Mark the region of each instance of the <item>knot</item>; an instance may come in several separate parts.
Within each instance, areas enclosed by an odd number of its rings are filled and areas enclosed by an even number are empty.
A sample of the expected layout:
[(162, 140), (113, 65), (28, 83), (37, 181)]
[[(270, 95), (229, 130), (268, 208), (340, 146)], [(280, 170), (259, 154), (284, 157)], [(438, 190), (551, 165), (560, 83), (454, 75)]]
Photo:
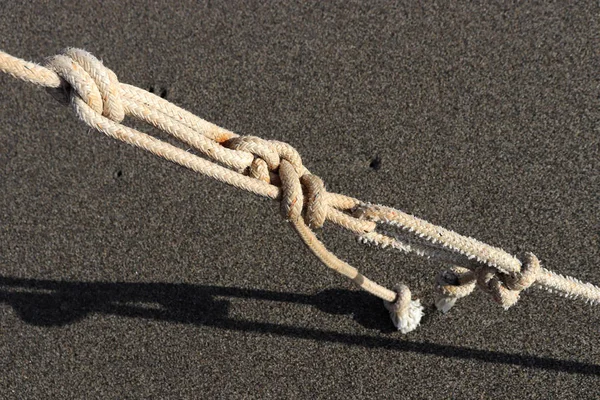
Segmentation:
[(477, 283), (479, 287), (487, 293), (491, 295), (493, 299), (507, 309), (516, 303), (520, 297), (520, 292), (530, 287), (536, 280), (541, 268), (539, 260), (533, 253), (526, 253), (521, 261), (522, 266), (520, 272), (513, 272), (509, 274), (502, 273), (491, 267), (483, 267), (478, 270), (477, 275)]
[(513, 272), (506, 276), (505, 280), (506, 286), (510, 289), (520, 291), (527, 289), (535, 282), (541, 269), (540, 260), (532, 253), (529, 252), (524, 254), (521, 261), (522, 264), (520, 272), (517, 273)]
[(541, 268), (540, 263), (536, 256), (531, 253), (526, 253), (521, 261), (522, 265), (520, 272), (515, 272), (508, 274), (502, 273), (493, 267), (487, 266), (480, 267), (473, 271), (463, 267), (454, 266), (448, 270), (442, 272), (438, 275), (435, 289), (437, 295), (436, 308), (444, 313), (448, 312), (458, 299), (471, 294), (476, 285), (507, 310), (520, 299), (520, 292), (530, 287), (536, 280)]
[(51, 94), (61, 102), (68, 102), (74, 94), (79, 97), (92, 109), (97, 113), (117, 122), (121, 122), (124, 118), (125, 114), (120, 95), (120, 85), (114, 72), (104, 66), (102, 62), (86, 51), (72, 48), (67, 48), (60, 54), (46, 60), (46, 66), (55, 72), (66, 82), (61, 91), (52, 91)]
[(514, 305), (519, 300), (519, 291), (511, 290), (507, 288), (499, 276), (497, 270), (488, 266), (477, 269), (477, 284), (483, 291), (491, 296), (493, 300), (500, 304), (503, 308), (507, 309)]
[(303, 209), (306, 224), (312, 228), (321, 228), (327, 216), (328, 205), (327, 200), (327, 193), (323, 181), (315, 175), (309, 173), (304, 167), (300, 156), (296, 150), (287, 143), (250, 136), (240, 136), (229, 139), (221, 144), (231, 149), (249, 152), (255, 156), (248, 172), (250, 176), (268, 183), (279, 184), (282, 190), (281, 209), (284, 218), (291, 220), (296, 220), (301, 217)]
[(437, 309), (444, 313), (447, 313), (457, 300), (471, 294), (476, 285), (476, 277), (474, 272), (466, 268), (458, 266), (453, 266), (449, 269), (441, 272), (438, 276), (436, 282), (436, 299), (435, 304)]
[(412, 300), (409, 288), (404, 284), (397, 284), (394, 288), (397, 294), (396, 299), (392, 302), (383, 301), (385, 308), (389, 311), (392, 321), (399, 331), (404, 334), (413, 330), (418, 326), (423, 315), (423, 307), (420, 302), (420, 300)]

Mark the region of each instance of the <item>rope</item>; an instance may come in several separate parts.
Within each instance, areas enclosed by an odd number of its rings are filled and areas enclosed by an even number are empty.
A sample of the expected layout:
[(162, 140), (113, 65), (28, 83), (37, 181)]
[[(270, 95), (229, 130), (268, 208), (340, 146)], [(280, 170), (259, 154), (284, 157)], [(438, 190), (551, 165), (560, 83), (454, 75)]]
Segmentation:
[[(230, 185), (280, 202), (280, 211), (284, 219), (289, 221), (304, 242), (323, 264), (350, 279), (364, 290), (382, 299), (396, 327), (404, 334), (418, 327), (424, 310), (419, 300), (413, 300), (409, 288), (403, 283), (390, 290), (372, 281), (329, 251), (313, 232), (328, 221), (355, 233), (361, 242), (410, 252), (452, 264), (450, 268), (438, 275), (435, 287), (437, 308), (446, 313), (457, 300), (470, 294), (477, 286), (506, 309), (517, 303), (522, 291), (534, 285), (571, 298), (580, 297), (591, 303), (600, 303), (600, 287), (551, 272), (541, 266), (537, 257), (530, 253), (516, 257), (500, 249), (435, 225), (392, 208), (362, 202), (357, 199), (327, 191), (322, 180), (305, 167), (298, 152), (287, 143), (250, 136), (240, 136), (202, 119), (147, 91), (119, 82), (116, 75), (92, 55), (84, 50), (69, 48), (58, 55), (48, 58), (43, 65), (25, 61), (0, 51), (0, 70), (16, 78), (47, 88), (50, 94), (62, 103), (71, 105), (79, 118), (91, 127), (109, 136), (148, 151), (158, 156)], [(170, 134), (199, 153), (194, 154), (121, 124), (125, 116), (131, 116)], [(397, 231), (393, 234), (383, 230), (386, 226)]]

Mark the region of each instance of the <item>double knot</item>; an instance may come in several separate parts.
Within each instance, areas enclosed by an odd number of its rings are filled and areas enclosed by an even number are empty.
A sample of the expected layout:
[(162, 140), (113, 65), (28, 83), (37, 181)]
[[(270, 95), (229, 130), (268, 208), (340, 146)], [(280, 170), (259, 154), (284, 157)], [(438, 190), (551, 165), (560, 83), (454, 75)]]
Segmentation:
[(323, 181), (317, 176), (312, 174), (303, 166), (301, 158), (297, 151), (287, 143), (273, 140), (266, 140), (252, 136), (239, 136), (226, 141), (221, 144), (231, 149), (249, 152), (255, 156), (248, 172), (249, 176), (279, 186), (281, 190), (281, 212), (287, 220), (295, 221), (302, 217), (302, 213), (304, 209), (304, 219), (307, 225), (312, 228), (321, 228), (327, 216), (328, 208), (327, 193)]
[(114, 72), (103, 65), (101, 61), (86, 51), (67, 47), (61, 54), (48, 58), (45, 63), (46, 67), (54, 71), (62, 78), (64, 85), (58, 89), (49, 89), (50, 93), (61, 102), (66, 103), (75, 99), (79, 99), (96, 112), (116, 122), (120, 122), (124, 119), (125, 113), (121, 98), (120, 85)]
[(454, 266), (440, 274), (437, 279), (436, 290), (439, 296), (436, 305), (441, 311), (446, 312), (453, 306), (456, 300), (471, 294), (476, 285), (492, 297), (492, 299), (507, 309), (514, 305), (519, 300), (520, 292), (530, 287), (536, 280), (541, 268), (538, 258), (533, 253), (526, 253), (521, 260), (521, 268), (519, 272), (503, 273), (490, 266), (482, 266), (472, 270), (462, 267)]

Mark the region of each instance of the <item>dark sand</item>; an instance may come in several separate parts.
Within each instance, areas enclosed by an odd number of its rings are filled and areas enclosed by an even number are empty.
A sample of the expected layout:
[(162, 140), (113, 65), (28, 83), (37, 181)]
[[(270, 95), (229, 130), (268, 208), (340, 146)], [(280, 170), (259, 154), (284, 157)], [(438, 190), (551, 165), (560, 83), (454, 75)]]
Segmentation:
[[(279, 215), (277, 204), (214, 181), (92, 131), (40, 89), (1, 74), (0, 143), (0, 398), (473, 398), (600, 398), (600, 309), (534, 289), (524, 293), (520, 302), (506, 313), (478, 291), (444, 317), (429, 309), (421, 328), (405, 336), (393, 331), (382, 304), (318, 263)], [(153, 90), (200, 116), (239, 133), (286, 141), (298, 149), (309, 169), (322, 177), (330, 190), (398, 208), (515, 253), (526, 250), (536, 253), (547, 268), (600, 284), (600, 171), (600, 30), (598, 1), (579, 6), (505, 5), (418, 6), (413, 3), (369, 6), (345, 2), (305, 5), (188, 3), (175, 6), (71, 2), (49, 6), (4, 2), (0, 18), (2, 50), (38, 62), (67, 46), (83, 47), (102, 59), (125, 82)], [(395, 252), (365, 248), (346, 233), (329, 225), (319, 234), (335, 253), (387, 287), (404, 280), (430, 308), (434, 276), (444, 265)], [(380, 169), (370, 167), (378, 156)]]

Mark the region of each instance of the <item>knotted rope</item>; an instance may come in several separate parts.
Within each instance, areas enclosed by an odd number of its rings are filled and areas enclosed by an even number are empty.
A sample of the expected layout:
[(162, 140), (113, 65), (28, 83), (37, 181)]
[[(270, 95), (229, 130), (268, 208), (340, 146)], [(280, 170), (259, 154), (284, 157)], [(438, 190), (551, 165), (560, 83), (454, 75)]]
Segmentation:
[[(403, 284), (396, 285), (392, 291), (370, 280), (326, 249), (313, 232), (327, 221), (337, 224), (356, 234), (361, 242), (418, 254), (450, 263), (452, 267), (438, 276), (436, 286), (437, 308), (446, 313), (457, 299), (469, 295), (477, 285), (505, 308), (515, 305), (521, 292), (534, 284), (570, 297), (581, 297), (590, 302), (600, 303), (600, 287), (556, 274), (541, 267), (538, 259), (529, 252), (521, 260), (502, 250), (464, 236), (391, 208), (362, 202), (352, 197), (328, 192), (322, 180), (305, 167), (298, 152), (288, 144), (278, 141), (238, 135), (204, 120), (147, 91), (119, 82), (116, 75), (92, 55), (82, 50), (70, 48), (46, 60), (43, 66), (14, 57), (0, 51), (0, 70), (17, 78), (45, 87), (58, 100), (72, 106), (79, 118), (92, 128), (212, 178), (253, 193), (279, 201), (282, 215), (291, 224), (307, 246), (326, 266), (349, 278), (363, 289), (382, 299), (396, 326), (403, 334), (417, 327), (424, 312), (419, 300), (413, 300), (409, 288)], [(168, 133), (190, 146), (205, 158), (159, 140), (147, 134), (121, 124), (126, 115), (134, 117)], [(395, 228), (397, 233), (377, 232), (384, 226)]]

